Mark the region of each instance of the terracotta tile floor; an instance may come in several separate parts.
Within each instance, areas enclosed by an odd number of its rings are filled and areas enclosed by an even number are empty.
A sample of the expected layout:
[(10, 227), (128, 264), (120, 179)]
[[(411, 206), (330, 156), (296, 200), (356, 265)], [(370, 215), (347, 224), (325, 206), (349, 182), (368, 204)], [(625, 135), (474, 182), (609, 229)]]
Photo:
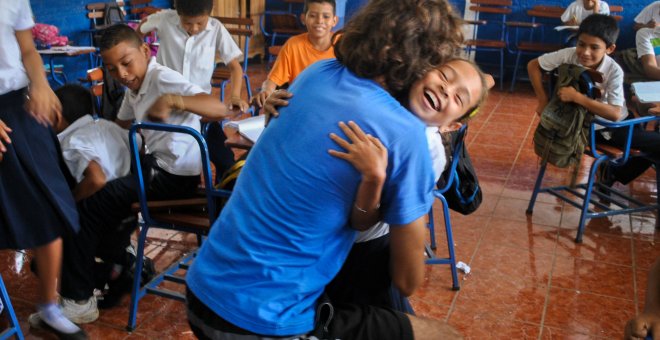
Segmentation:
[[(538, 121), (532, 112), (536, 102), (530, 89), (522, 84), (516, 93), (493, 91), (481, 113), (470, 125), (468, 145), (484, 191), (484, 201), (480, 209), (470, 216), (452, 215), (457, 258), (473, 267), (470, 276), (461, 275), (461, 291), (451, 291), (451, 278), (448, 265), (428, 265), (425, 284), (411, 299), (417, 314), (443, 320), (456, 327), (469, 338), (533, 339), (580, 338), (620, 338), (625, 321), (635, 315), (643, 306), (647, 271), (660, 252), (654, 242), (660, 238), (654, 227), (656, 217), (650, 213), (591, 220), (587, 227), (582, 245), (573, 243), (579, 215), (578, 209), (565, 205), (548, 195), (541, 195), (532, 216), (526, 216), (525, 211), (538, 168), (538, 162), (531, 143), (533, 130)], [(125, 332), (128, 298), (118, 307), (103, 311), (98, 321), (84, 327), (94, 339), (194, 338), (187, 325), (184, 304), (149, 295), (140, 304), (137, 329), (131, 333)], [(29, 271), (29, 254), (3, 250), (0, 254), (0, 268), (27, 338), (52, 339), (52, 334), (30, 330), (26, 322), (35, 302), (36, 283)], [(194, 245), (194, 236), (154, 230), (149, 241), (148, 256), (154, 259), (158, 269), (162, 269)], [(657, 197), (654, 175), (651, 171), (630, 186), (619, 188), (647, 200)], [(569, 177), (566, 170), (548, 169), (546, 183), (565, 183)], [(252, 87), (258, 87), (266, 74), (263, 66), (257, 65), (250, 69)], [(438, 228), (438, 240), (441, 246), (446, 239), (442, 228)], [(439, 209), (436, 218), (439, 224), (442, 217)], [(579, 171), (584, 176), (587, 164)]]

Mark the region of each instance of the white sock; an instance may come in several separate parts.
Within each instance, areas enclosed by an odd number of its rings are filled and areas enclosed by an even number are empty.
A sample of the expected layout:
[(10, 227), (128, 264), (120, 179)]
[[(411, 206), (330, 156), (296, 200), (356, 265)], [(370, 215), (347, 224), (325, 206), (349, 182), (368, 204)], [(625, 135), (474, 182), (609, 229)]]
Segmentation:
[(80, 331), (80, 328), (73, 323), (64, 316), (58, 304), (53, 303), (49, 303), (44, 305), (39, 305), (37, 308), (43, 321), (53, 328), (62, 333), (68, 334), (72, 334)]

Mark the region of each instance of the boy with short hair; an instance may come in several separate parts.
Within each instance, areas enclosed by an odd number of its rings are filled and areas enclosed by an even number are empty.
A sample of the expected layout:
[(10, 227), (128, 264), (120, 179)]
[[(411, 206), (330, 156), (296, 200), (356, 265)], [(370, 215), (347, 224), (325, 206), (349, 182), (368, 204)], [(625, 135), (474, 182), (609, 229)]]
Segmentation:
[(653, 29), (660, 24), (660, 1), (655, 1), (644, 8), (634, 19), (634, 29), (638, 30), (645, 27)]
[[(577, 47), (564, 49), (543, 55), (531, 61), (528, 65), (528, 72), (538, 101), (537, 114), (541, 114), (549, 101), (541, 80), (541, 70), (550, 71), (563, 64), (576, 64), (597, 71), (602, 74), (604, 80), (600, 84), (603, 93), (601, 99), (591, 99), (571, 87), (566, 87), (559, 89), (557, 94), (562, 102), (573, 102), (584, 107), (593, 114), (610, 121), (619, 121), (625, 119), (628, 115), (625, 103), (623, 87), (624, 74), (620, 66), (609, 56), (616, 48), (615, 42), (618, 36), (619, 30), (615, 19), (606, 15), (595, 14), (586, 18), (579, 27)], [(645, 159), (636, 157), (630, 160), (624, 166), (614, 167), (608, 165), (601, 180), (602, 184), (611, 185), (615, 181), (626, 184), (634, 179), (650, 167), (652, 163)], [(631, 147), (652, 154), (658, 155), (660, 148), (660, 134), (645, 131), (638, 127), (633, 135)], [(600, 143), (621, 147), (625, 147), (627, 140), (627, 129), (611, 129), (597, 126), (596, 140)]]
[(62, 150), (64, 160), (71, 173), (76, 180), (77, 184), (73, 190), (75, 200), (79, 201), (91, 196), (102, 188), (109, 181), (128, 175), (130, 171), (130, 157), (128, 137), (125, 130), (114, 123), (103, 119), (94, 119), (91, 114), (93, 110), (93, 99), (89, 90), (79, 85), (67, 84), (57, 89), (55, 93), (62, 104), (62, 118), (55, 127)]
[[(200, 116), (210, 120), (223, 119), (228, 108), (215, 97), (205, 93), (203, 89), (189, 82), (179, 73), (157, 63), (150, 55), (150, 50), (137, 33), (128, 26), (119, 24), (105, 29), (99, 44), (101, 56), (110, 74), (128, 88), (118, 114), (117, 123), (126, 129), (134, 121), (139, 122), (148, 120), (200, 129)], [(99, 246), (108, 246), (100, 241), (113, 242), (111, 247), (121, 249), (128, 245), (130, 234), (119, 231), (122, 219), (132, 216), (131, 204), (137, 201), (137, 184), (133, 174), (108, 182), (100, 191), (78, 203), (82, 231), (77, 235), (64, 236), (64, 251), (61, 288), (61, 300), (64, 314), (76, 323), (87, 323), (95, 321), (98, 317), (97, 303), (93, 293), (95, 283), (93, 275), (94, 256)], [(143, 160), (143, 171), (149, 175), (145, 184), (151, 199), (173, 199), (187, 196), (195, 191), (200, 180), (201, 166), (200, 150), (192, 137), (157, 131), (142, 131), (147, 152)], [(38, 317), (31, 317), (31, 325), (39, 326)]]
[(610, 15), (609, 5), (604, 1), (600, 0), (576, 0), (567, 7), (561, 17), (562, 22), (566, 25), (572, 26), (575, 25), (580, 25), (583, 20), (590, 15), (595, 14), (599, 14)]
[(231, 71), (231, 91), (230, 100), (231, 106), (239, 108), (243, 111), (248, 110), (248, 104), (241, 97), (243, 73), (239, 60), (242, 52), (230, 34), (220, 21), (210, 16), (213, 5), (213, 0), (175, 0), (175, 10), (162, 10), (147, 17), (138, 28), (138, 33), (145, 34), (157, 30), (160, 41), (160, 45), (157, 56), (158, 63), (179, 72), (192, 83), (198, 85), (207, 93), (211, 92), (211, 80), (215, 65), (215, 58), (216, 52)]
[(262, 85), (261, 91), (250, 100), (261, 108), (266, 99), (276, 88), (287, 84), (291, 84), (298, 74), (308, 66), (319, 60), (335, 58), (333, 46), (333, 34), (332, 30), (338, 22), (335, 0), (306, 0), (301, 16), (301, 20), (307, 28), (308, 32), (294, 36), (287, 40), (280, 52), (270, 73)]

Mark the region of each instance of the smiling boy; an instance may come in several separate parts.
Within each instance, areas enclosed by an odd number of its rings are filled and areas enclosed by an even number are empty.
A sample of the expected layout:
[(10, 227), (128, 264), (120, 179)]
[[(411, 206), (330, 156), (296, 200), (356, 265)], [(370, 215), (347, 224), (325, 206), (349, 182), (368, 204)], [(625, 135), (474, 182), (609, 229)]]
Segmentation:
[(335, 58), (332, 37), (332, 30), (337, 24), (336, 7), (335, 0), (306, 0), (301, 20), (307, 28), (308, 32), (292, 37), (284, 44), (268, 77), (262, 85), (261, 91), (251, 99), (257, 106), (262, 107), (266, 99), (276, 88), (287, 84), (291, 84), (298, 74), (308, 66), (319, 60)]

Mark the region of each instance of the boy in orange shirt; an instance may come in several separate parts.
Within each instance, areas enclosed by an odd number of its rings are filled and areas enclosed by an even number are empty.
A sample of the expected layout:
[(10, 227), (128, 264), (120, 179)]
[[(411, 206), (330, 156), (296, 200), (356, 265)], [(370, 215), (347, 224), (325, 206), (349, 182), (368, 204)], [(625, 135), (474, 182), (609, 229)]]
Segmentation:
[(287, 84), (291, 84), (298, 74), (308, 66), (319, 60), (335, 58), (332, 35), (332, 30), (338, 22), (335, 0), (305, 0), (303, 12), (301, 19), (306, 27), (308, 32), (290, 38), (284, 45), (268, 77), (262, 85), (261, 91), (250, 100), (261, 108), (266, 99), (276, 88)]

